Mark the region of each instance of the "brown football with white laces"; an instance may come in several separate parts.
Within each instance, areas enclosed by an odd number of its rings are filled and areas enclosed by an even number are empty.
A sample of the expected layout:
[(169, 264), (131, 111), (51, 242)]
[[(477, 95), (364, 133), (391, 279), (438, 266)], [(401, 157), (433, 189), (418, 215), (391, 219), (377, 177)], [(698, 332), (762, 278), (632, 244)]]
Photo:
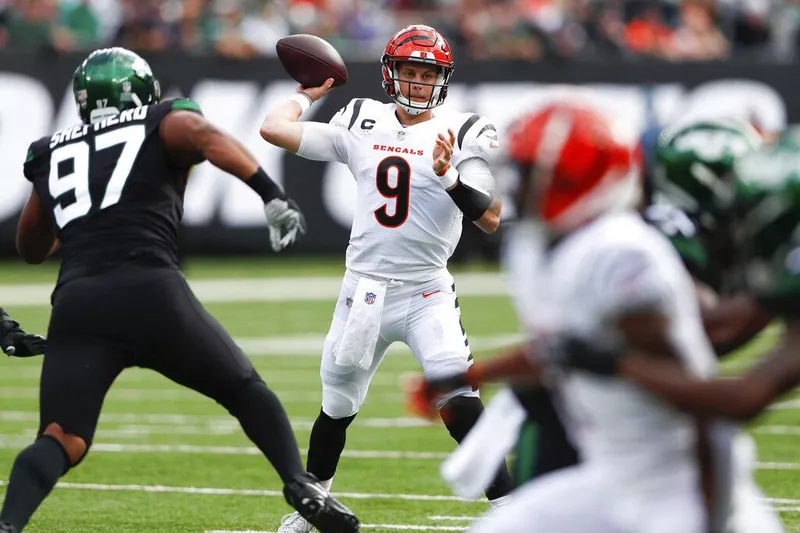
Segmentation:
[(341, 56), (333, 46), (322, 38), (308, 34), (295, 34), (280, 39), (275, 46), (279, 60), (289, 75), (304, 87), (316, 87), (322, 85), (329, 77), (334, 79), (334, 87), (344, 85), (348, 78), (347, 68)]

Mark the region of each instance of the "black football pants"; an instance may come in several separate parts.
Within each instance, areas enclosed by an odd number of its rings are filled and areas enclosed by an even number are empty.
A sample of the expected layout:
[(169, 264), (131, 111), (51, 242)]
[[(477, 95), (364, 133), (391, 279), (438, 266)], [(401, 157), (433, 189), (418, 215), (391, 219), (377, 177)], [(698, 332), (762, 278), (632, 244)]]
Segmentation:
[(218, 322), (208, 314), (193, 294), (181, 273), (176, 269), (126, 265), (98, 275), (72, 280), (61, 286), (55, 294), (40, 384), (40, 434), (50, 423), (57, 422), (66, 433), (78, 435), (91, 445), (105, 396), (116, 377), (127, 367), (136, 366), (153, 369), (175, 382), (195, 390), (215, 400), (226, 408), (236, 401), (237, 396), (251, 381), (260, 379), (251, 363)]

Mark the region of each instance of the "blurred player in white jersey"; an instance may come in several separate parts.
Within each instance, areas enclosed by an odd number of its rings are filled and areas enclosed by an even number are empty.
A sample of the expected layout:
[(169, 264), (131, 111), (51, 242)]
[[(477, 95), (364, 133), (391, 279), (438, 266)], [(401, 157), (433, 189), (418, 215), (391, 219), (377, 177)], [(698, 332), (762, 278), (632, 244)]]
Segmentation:
[[(346, 257), (346, 272), (322, 354), (321, 373), (323, 387), (322, 408), (311, 433), (307, 469), (329, 487), (345, 444), (346, 430), (365, 400), (368, 387), (390, 344), (398, 341), (407, 344), (421, 365), (425, 375), (431, 379), (468, 370), (473, 358), (462, 323), (453, 278), (446, 263), (458, 244), (464, 215), (489, 234), (499, 226), (501, 203), (495, 192), (490, 162), (499, 145), (496, 127), (486, 118), (475, 114), (454, 112), (438, 107), (445, 101), (454, 64), (449, 44), (434, 28), (416, 24), (400, 31), (390, 39), (382, 57), (383, 87), (393, 104), (362, 98), (352, 100), (327, 123), (297, 121), (304, 110), (330, 90), (333, 79), (316, 88), (300, 87), (296, 95), (267, 114), (260, 131), (265, 140), (308, 159), (347, 163), (357, 183), (355, 216)], [(466, 386), (441, 397), (437, 406), (451, 435), (459, 443), (484, 410), (477, 391)], [(511, 489), (511, 480), (504, 465), (485, 494), (497, 505)], [(309, 525), (297, 514), (285, 519), (280, 531), (309, 531)]]
[(581, 455), (582, 464), (539, 478), (515, 492), (510, 503), (472, 525), (475, 532), (610, 533), (708, 533), (718, 523), (724, 497), (712, 489), (729, 486), (731, 468), (725, 453), (731, 440), (718, 437), (704, 421), (683, 413), (640, 388), (615, 377), (581, 371), (555, 372), (541, 361), (577, 356), (566, 341), (576, 337), (601, 345), (630, 344), (690, 375), (708, 377), (716, 372), (716, 358), (703, 329), (693, 281), (668, 239), (644, 221), (636, 208), (640, 200), (640, 177), (633, 153), (636, 140), (623, 134), (609, 119), (578, 105), (563, 104), (548, 107), (530, 118), (528, 146), (535, 158), (532, 206), (546, 228), (546, 250), (529, 274), (539, 304), (530, 308), (527, 322), (537, 336), (533, 344), (503, 357), (475, 365), (463, 374), (423, 382), (417, 391), (416, 402), (423, 413), (441, 392), (494, 380), (526, 376), (556, 385), (564, 402), (564, 422)]

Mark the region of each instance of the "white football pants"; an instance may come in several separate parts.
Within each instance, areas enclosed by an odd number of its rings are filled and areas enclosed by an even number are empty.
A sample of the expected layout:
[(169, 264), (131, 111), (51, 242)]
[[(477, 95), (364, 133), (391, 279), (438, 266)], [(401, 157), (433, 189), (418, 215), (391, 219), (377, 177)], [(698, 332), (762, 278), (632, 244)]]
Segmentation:
[[(374, 352), (372, 363), (368, 370), (347, 370), (335, 363), (333, 352), (344, 330), (349, 310), (348, 299), (352, 299), (360, 275), (348, 270), (345, 274), (329, 331), (324, 344), (320, 371), (323, 391), (322, 406), (324, 412), (332, 418), (341, 418), (354, 415), (364, 403), (370, 383), (391, 344), (398, 341), (406, 344), (419, 362), (426, 377), (433, 378), (466, 371), (472, 363), (472, 356), (466, 333), (461, 324), (461, 311), (455, 291), (454, 279), (449, 273), (423, 283), (405, 282), (401, 285), (387, 285), (379, 337)], [(462, 389), (442, 400), (458, 395), (477, 396), (477, 391)]]
[(468, 533), (517, 533), (521, 531), (533, 533), (706, 533), (706, 515), (701, 496), (697, 490), (677, 490), (635, 499), (615, 497), (613, 476), (586, 465), (579, 465), (546, 475), (523, 486), (513, 493), (511, 500), (507, 505), (494, 509), (473, 523)]

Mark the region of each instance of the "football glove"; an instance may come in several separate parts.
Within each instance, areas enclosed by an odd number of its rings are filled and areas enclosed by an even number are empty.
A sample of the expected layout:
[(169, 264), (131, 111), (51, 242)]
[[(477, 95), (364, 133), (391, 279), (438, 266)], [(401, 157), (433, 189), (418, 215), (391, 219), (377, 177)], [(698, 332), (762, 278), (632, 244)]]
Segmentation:
[(532, 349), (537, 360), (545, 364), (568, 370), (579, 370), (599, 375), (611, 376), (617, 373), (619, 361), (622, 355), (622, 350), (601, 345), (571, 333), (567, 333), (558, 335), (538, 337), (532, 344)]
[(440, 415), (437, 403), (440, 396), (458, 389), (467, 387), (477, 389), (479, 372), (469, 371), (440, 378), (428, 379), (416, 377), (408, 379), (405, 384), (406, 398), (406, 409), (413, 414), (432, 420)]
[(0, 309), (0, 348), (7, 356), (24, 357), (28, 357), (43, 354), (46, 347), (46, 340), (44, 337), (27, 333), (22, 330), (17, 322), (12, 319), (1, 307)]
[(306, 222), (303, 214), (299, 207), (293, 199), (287, 199), (275, 198), (264, 205), (270, 234), (270, 241), (273, 251), (279, 251), (294, 243), (299, 235), (305, 234), (306, 230)]
[(409, 413), (430, 420), (435, 420), (438, 416), (438, 410), (436, 405), (438, 395), (436, 391), (432, 389), (424, 378), (414, 378), (406, 381), (405, 386), (406, 408)]

